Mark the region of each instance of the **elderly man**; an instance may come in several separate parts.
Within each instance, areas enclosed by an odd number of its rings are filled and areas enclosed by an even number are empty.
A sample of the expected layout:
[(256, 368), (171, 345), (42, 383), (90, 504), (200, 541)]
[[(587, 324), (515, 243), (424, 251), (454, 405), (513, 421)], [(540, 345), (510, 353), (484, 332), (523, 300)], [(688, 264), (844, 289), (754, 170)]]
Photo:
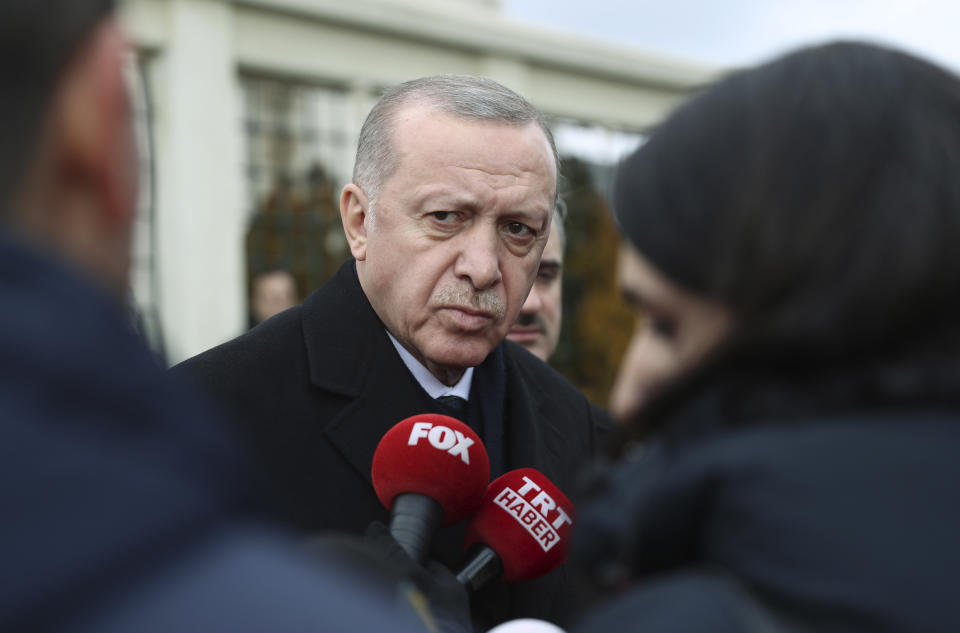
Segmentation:
[(555, 213), (549, 237), (542, 255), (536, 279), (515, 323), (509, 332), (507, 338), (521, 345), (545, 362), (549, 360), (558, 345), (562, 322), (562, 298), (563, 258), (565, 239), (562, 215)]
[[(536, 276), (555, 205), (558, 163), (551, 135), (540, 114), (522, 97), (491, 80), (465, 76), (440, 76), (411, 81), (389, 90), (370, 112), (361, 130), (353, 181), (343, 189), (340, 202), (343, 227), (353, 256), (326, 285), (295, 307), (242, 336), (185, 362), (180, 369), (196, 377), (228, 406), (260, 455), (281, 515), (305, 530), (361, 532), (373, 521), (388, 519), (371, 486), (371, 462), (378, 441), (394, 424), (411, 415), (426, 412), (448, 413), (465, 421), (481, 435), (490, 457), (492, 476), (519, 467), (536, 467), (563, 489), (571, 489), (576, 466), (593, 452), (604, 418), (583, 395), (543, 363), (504, 338), (517, 317)], [(525, 615), (552, 619), (571, 602), (562, 595), (563, 573), (557, 573), (512, 589), (500, 585), (483, 592), (473, 605), (474, 617), (487, 624)], [(460, 559), (464, 525), (442, 529), (434, 540), (433, 556), (449, 566)], [(446, 404), (452, 395), (460, 404)]]

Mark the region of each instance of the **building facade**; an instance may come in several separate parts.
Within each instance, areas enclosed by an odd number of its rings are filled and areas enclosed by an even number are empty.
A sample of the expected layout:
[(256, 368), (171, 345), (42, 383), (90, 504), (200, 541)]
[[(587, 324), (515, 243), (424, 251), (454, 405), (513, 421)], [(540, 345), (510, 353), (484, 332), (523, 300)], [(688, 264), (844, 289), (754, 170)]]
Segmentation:
[(247, 234), (258, 213), (271, 208), (280, 209), (279, 219), (310, 213), (313, 241), (292, 253), (319, 270), (322, 263), (309, 258), (342, 248), (338, 231), (328, 230), (322, 221), (324, 211), (310, 200), (325, 198), (327, 207), (350, 176), (358, 131), (367, 111), (386, 87), (416, 77), (441, 73), (479, 74), (491, 77), (523, 94), (553, 120), (561, 153), (580, 154), (595, 163), (612, 163), (691, 91), (715, 77), (717, 71), (622, 47), (511, 22), (492, 0), (124, 0), (123, 17), (136, 49), (136, 71), (143, 143), (150, 158), (143, 171), (144, 191), (136, 261), (134, 292), (155, 345), (162, 348), (173, 363), (241, 333), (247, 326), (247, 280), (251, 270), (250, 249), (270, 249)]

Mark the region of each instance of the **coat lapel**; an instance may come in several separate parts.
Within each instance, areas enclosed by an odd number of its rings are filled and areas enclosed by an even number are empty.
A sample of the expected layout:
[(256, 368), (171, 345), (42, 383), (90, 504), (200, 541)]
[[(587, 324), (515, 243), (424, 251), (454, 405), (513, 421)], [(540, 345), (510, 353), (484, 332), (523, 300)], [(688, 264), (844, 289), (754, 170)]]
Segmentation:
[(345, 406), (332, 416), (318, 422), (325, 425), (325, 434), (362, 478), (369, 482), (373, 454), (382, 436), (398, 422), (411, 415), (433, 410), (434, 404), (406, 368), (390, 341), (382, 324), (363, 293), (351, 261), (344, 265), (332, 279), (303, 304), (303, 332), (311, 382), (314, 388), (343, 396)]
[(508, 470), (526, 467), (536, 468), (549, 478), (555, 477), (561, 466), (560, 457), (563, 439), (560, 433), (544, 413), (548, 394), (542, 393), (527, 379), (516, 359), (516, 354), (525, 352), (507, 340), (504, 344), (507, 376), (507, 385), (505, 409), (505, 426)]
[[(384, 339), (395, 359), (388, 358), (387, 354), (377, 355), (376, 362), (369, 367), (369, 381), (365, 390), (326, 425), (325, 434), (357, 471), (369, 482), (373, 456), (377, 446), (384, 434), (400, 421), (410, 416), (431, 411), (429, 397), (424, 393), (422, 397), (417, 397), (422, 390), (400, 361), (385, 334)], [(393, 360), (400, 363), (400, 367), (391, 367)]]

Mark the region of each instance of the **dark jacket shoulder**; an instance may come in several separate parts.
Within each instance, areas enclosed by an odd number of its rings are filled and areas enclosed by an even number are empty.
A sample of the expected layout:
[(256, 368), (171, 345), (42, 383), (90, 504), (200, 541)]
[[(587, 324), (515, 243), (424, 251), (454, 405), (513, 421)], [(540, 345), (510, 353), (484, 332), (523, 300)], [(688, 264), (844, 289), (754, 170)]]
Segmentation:
[(303, 343), (301, 318), (302, 306), (297, 306), (275, 316), (238, 337), (184, 361), (172, 368), (172, 372), (195, 384), (214, 399), (231, 414), (245, 417), (281, 402), (285, 392), (296, 389), (303, 390), (308, 361)]

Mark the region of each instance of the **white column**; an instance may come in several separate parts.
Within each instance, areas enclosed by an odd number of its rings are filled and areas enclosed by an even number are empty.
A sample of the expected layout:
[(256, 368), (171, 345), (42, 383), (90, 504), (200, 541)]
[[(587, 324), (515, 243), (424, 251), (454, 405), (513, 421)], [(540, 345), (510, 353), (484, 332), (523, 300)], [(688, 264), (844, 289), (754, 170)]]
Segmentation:
[(239, 83), (232, 47), (233, 5), (225, 0), (170, 0), (169, 38), (158, 62), (156, 95), (158, 168), (157, 229), (160, 310), (170, 363), (176, 362), (239, 334), (245, 325), (244, 237), (242, 129)]

